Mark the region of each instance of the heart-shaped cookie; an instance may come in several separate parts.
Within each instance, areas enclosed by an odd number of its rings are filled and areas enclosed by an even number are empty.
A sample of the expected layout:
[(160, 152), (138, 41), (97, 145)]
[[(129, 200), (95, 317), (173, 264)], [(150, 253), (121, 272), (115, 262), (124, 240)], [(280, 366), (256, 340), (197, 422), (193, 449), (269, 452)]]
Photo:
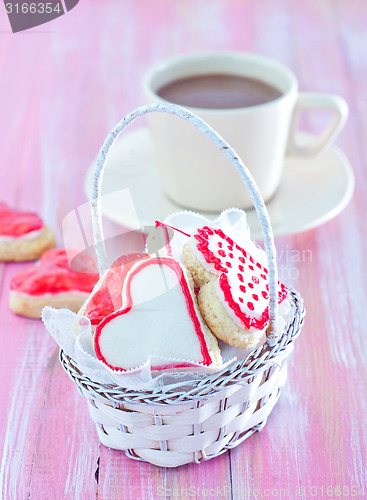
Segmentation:
[(201, 318), (185, 271), (182, 265), (174, 259), (166, 257), (160, 258), (153, 257), (138, 262), (132, 266), (126, 277), (123, 288), (123, 305), (122, 309), (106, 317), (97, 327), (94, 339), (95, 350), (97, 357), (114, 370), (123, 371), (139, 367), (150, 360), (152, 370), (158, 370), (186, 368), (198, 365), (206, 366), (221, 365), (221, 355), (215, 338), (209, 331)]
[(15, 275), (11, 282), (10, 298), (9, 307), (14, 313), (33, 318), (40, 318), (43, 307), (48, 306), (59, 308), (68, 308), (76, 313), (92, 290), (99, 277), (94, 260), (86, 255), (75, 258), (76, 263), (71, 270), (69, 265), (68, 256), (70, 259), (74, 252), (60, 249), (51, 249), (45, 253), (37, 264)]
[(54, 232), (49, 228), (44, 226), (42, 219), (36, 213), (14, 210), (10, 208), (5, 204), (1, 202), (0, 205), (0, 261), (22, 261), (38, 259), (45, 251), (55, 246)]
[[(199, 228), (184, 247), (184, 261), (186, 266), (191, 273), (195, 282), (200, 288), (198, 298), (200, 310), (210, 329), (217, 337), (235, 347), (247, 348), (257, 344), (263, 335), (269, 320), (268, 305), (269, 301), (268, 270), (221, 230), (205, 226)], [(280, 304), (287, 295), (287, 288), (279, 282), (278, 300)]]

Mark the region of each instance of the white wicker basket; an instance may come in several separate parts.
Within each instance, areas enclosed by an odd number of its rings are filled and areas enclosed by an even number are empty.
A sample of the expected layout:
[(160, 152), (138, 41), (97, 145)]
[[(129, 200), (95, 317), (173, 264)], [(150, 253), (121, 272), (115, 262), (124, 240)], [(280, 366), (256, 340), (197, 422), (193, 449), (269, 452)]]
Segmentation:
[(156, 465), (172, 467), (210, 459), (236, 446), (265, 425), (267, 418), (277, 401), (287, 375), (286, 361), (303, 324), (305, 314), (302, 300), (297, 292), (290, 290), (291, 313), (287, 324), (281, 332), (277, 331), (277, 273), (273, 237), (266, 209), (260, 194), (250, 174), (227, 143), (206, 124), (194, 115), (174, 105), (157, 103), (139, 108), (124, 118), (108, 136), (100, 152), (97, 164), (92, 207), (97, 256), (101, 274), (107, 269), (100, 210), (100, 195), (103, 171), (109, 151), (120, 132), (137, 117), (150, 112), (156, 111), (174, 114), (191, 122), (221, 148), (239, 172), (251, 195), (262, 226), (268, 262), (270, 299), (269, 304), (269, 325), (266, 344), (254, 349), (247, 358), (233, 363), (221, 371), (200, 381), (192, 388), (181, 390), (160, 388), (150, 391), (139, 391), (127, 390), (116, 385), (103, 385), (83, 375), (76, 362), (60, 350), (60, 360), (65, 370), (77, 385), (81, 393), (87, 400), (91, 417), (95, 423), (100, 441), (108, 447), (123, 450), (131, 458), (147, 461)]

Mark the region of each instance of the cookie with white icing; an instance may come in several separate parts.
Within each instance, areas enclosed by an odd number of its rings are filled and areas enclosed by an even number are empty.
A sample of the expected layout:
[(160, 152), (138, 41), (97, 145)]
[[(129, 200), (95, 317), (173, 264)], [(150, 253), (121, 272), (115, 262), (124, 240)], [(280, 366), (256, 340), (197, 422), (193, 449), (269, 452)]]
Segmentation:
[(94, 338), (94, 346), (97, 357), (113, 370), (124, 371), (136, 368), (150, 361), (152, 370), (178, 370), (197, 366), (220, 367), (222, 362), (220, 351), (216, 339), (208, 329), (200, 314), (187, 272), (177, 260), (169, 257), (151, 257), (135, 263), (129, 270), (124, 281), (122, 293), (122, 307), (117, 311), (109, 315), (97, 326)]
[(92, 290), (98, 278), (95, 261), (87, 255), (76, 257), (76, 253), (69, 251), (69, 257), (74, 254), (77, 261), (72, 270), (69, 265), (68, 257), (65, 250), (59, 249), (52, 249), (45, 252), (38, 263), (16, 274), (11, 281), (10, 290), (9, 307), (14, 313), (31, 318), (41, 318), (42, 309), (47, 306), (58, 308), (66, 308), (77, 312)]
[[(269, 320), (268, 304), (269, 300), (268, 273), (267, 269), (236, 243), (221, 230), (205, 226), (198, 229), (185, 245), (183, 251), (184, 261), (195, 282), (200, 288), (198, 296), (199, 309), (213, 334), (232, 346), (242, 348), (249, 348), (257, 345), (265, 333)], [(287, 288), (279, 282), (278, 302), (280, 303), (287, 297)]]
[(15, 210), (11, 209), (4, 203), (0, 203), (0, 261), (27, 261), (39, 259), (45, 251), (55, 246), (55, 239), (53, 231), (49, 228), (45, 226), (41, 218), (36, 213)]

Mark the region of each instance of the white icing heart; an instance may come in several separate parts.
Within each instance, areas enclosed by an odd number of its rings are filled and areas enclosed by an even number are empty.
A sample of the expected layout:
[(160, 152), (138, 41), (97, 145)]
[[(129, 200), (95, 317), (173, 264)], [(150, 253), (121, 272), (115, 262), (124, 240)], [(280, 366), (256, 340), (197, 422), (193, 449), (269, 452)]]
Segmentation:
[(222, 360), (215, 339), (210, 338), (211, 334), (207, 331), (198, 311), (184, 270), (180, 263), (170, 257), (150, 258), (135, 264), (126, 276), (123, 289), (123, 308), (107, 316), (97, 327), (94, 344), (97, 357), (113, 369), (123, 371), (137, 367), (147, 362), (150, 357), (161, 357), (162, 363), (158, 366), (152, 366), (153, 370), (191, 367), (197, 364), (207, 366)]

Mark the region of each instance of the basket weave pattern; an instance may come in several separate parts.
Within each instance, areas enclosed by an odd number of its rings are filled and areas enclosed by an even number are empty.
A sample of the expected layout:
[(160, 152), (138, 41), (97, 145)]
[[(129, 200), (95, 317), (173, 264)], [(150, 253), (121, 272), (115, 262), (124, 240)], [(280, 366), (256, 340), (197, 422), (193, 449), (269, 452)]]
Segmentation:
[(214, 457), (239, 444), (253, 433), (263, 427), (280, 394), (280, 389), (285, 381), (287, 370), (286, 361), (293, 348), (293, 342), (300, 332), (304, 319), (303, 303), (298, 293), (291, 291), (292, 305), (292, 314), (284, 331), (275, 346), (271, 348), (265, 344), (256, 350), (247, 359), (236, 362), (222, 371), (206, 378), (189, 391), (167, 391), (162, 388), (144, 392), (122, 389), (117, 386), (100, 384), (85, 377), (77, 367), (76, 362), (60, 351), (60, 360), (65, 370), (79, 388), (82, 395), (87, 399), (91, 417), (96, 424), (97, 432), (102, 443), (111, 448), (123, 450), (131, 458), (147, 461), (160, 466), (177, 466), (192, 462), (200, 462)]

